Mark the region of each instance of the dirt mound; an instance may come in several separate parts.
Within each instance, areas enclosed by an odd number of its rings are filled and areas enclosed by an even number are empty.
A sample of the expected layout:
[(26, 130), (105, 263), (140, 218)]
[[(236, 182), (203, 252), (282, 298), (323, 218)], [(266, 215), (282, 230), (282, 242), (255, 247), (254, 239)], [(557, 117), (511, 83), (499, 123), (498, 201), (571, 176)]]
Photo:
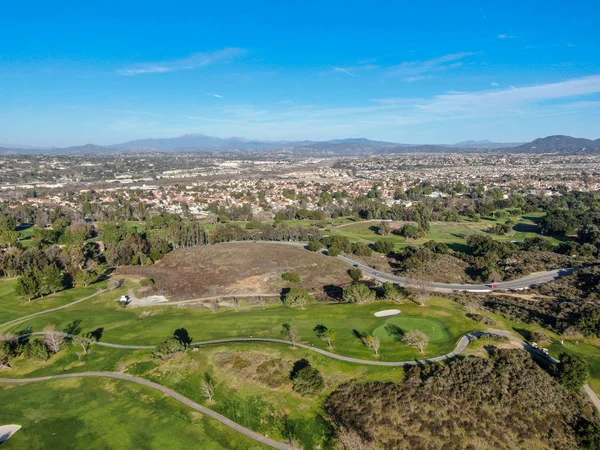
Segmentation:
[(289, 284), (281, 279), (281, 272), (297, 272), (301, 278), (301, 286), (317, 294), (323, 293), (326, 285), (338, 285), (350, 281), (346, 273), (348, 266), (339, 260), (292, 246), (272, 244), (249, 243), (230, 243), (175, 250), (167, 255), (161, 262), (150, 266), (130, 266), (117, 269), (116, 277), (142, 276), (154, 280), (156, 292), (167, 296), (174, 300), (184, 300), (210, 296), (277, 293)]

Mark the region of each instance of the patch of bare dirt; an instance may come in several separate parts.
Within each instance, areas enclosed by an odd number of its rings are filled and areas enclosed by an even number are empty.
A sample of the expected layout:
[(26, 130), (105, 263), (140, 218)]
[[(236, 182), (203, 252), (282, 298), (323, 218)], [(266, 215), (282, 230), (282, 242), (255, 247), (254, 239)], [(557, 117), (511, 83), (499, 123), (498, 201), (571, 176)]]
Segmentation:
[(159, 263), (149, 266), (131, 266), (119, 268), (114, 276), (129, 277), (133, 276), (153, 279), (155, 293), (163, 294), (174, 300), (183, 300), (213, 296), (277, 293), (288, 284), (281, 279), (281, 272), (297, 272), (302, 280), (300, 285), (318, 295), (324, 295), (325, 286), (344, 284), (350, 280), (347, 274), (348, 266), (340, 260), (292, 246), (246, 242), (221, 244), (176, 250), (170, 253)]

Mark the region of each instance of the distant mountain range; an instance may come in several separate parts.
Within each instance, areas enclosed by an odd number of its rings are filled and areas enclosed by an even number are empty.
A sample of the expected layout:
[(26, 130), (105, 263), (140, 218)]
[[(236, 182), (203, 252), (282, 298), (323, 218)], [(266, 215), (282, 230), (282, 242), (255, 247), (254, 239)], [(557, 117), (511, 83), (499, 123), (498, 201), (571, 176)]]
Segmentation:
[(522, 142), (516, 143), (502, 143), (492, 142), (488, 140), (469, 140), (456, 143), (452, 147), (466, 148), (485, 149), (513, 148), (524, 144), (526, 144)]
[(201, 153), (247, 151), (270, 151), (287, 154), (332, 156), (339, 155), (363, 155), (424, 152), (432, 153), (473, 152), (530, 153), (535, 154), (549, 153), (570, 154), (600, 154), (600, 139), (594, 140), (560, 135), (540, 138), (528, 143), (499, 143), (487, 141), (467, 141), (446, 145), (433, 145), (405, 144), (357, 138), (337, 139), (325, 141), (269, 141), (251, 140), (239, 137), (221, 138), (199, 134), (188, 134), (171, 138), (154, 138), (142, 139), (106, 146), (100, 146), (92, 144), (62, 148), (45, 148), (6, 146), (0, 146), (0, 155), (21, 154), (95, 154), (165, 152), (197, 152)]
[(525, 143), (512, 149), (517, 152), (528, 153), (552, 153), (557, 152), (566, 153), (600, 153), (600, 139), (593, 140), (582, 138), (578, 138), (562, 135), (555, 135), (537, 139), (529, 143)]

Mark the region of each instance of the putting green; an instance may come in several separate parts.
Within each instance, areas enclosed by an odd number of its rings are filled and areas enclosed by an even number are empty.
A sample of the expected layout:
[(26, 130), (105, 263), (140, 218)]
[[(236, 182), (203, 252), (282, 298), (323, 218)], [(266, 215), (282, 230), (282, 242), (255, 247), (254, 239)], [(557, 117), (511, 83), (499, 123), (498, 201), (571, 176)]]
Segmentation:
[(383, 342), (394, 342), (401, 341), (402, 337), (405, 332), (417, 329), (425, 333), (430, 338), (430, 342), (435, 343), (447, 342), (452, 339), (449, 330), (442, 321), (437, 320), (430, 318), (410, 316), (402, 316), (401, 315), (386, 318), (381, 320), (381, 325), (374, 329), (373, 335), (378, 337)]

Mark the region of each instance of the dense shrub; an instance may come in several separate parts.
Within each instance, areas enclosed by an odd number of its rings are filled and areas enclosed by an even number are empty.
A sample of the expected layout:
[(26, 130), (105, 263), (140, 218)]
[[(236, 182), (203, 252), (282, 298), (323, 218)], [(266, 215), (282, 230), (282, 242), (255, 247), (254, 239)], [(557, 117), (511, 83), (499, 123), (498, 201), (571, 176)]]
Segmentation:
[(371, 256), (372, 252), (371, 248), (366, 244), (358, 242), (351, 244), (351, 253), (357, 256)]
[[(349, 382), (338, 387), (327, 399), (324, 405), (325, 410), (338, 427), (354, 431), (367, 440), (374, 448), (397, 449), (428, 448), (480, 448), (483, 441), (486, 448), (575, 448), (579, 437), (584, 435), (577, 425), (586, 419), (595, 425), (596, 419), (587, 416), (579, 397), (560, 387), (555, 379), (533, 362), (529, 354), (522, 350), (496, 350), (487, 358), (473, 357), (453, 360), (447, 364), (437, 364), (411, 367), (403, 384), (376, 382)], [(594, 428), (586, 432), (586, 439), (593, 439)], [(448, 442), (460, 442), (460, 447), (447, 447)]]
[(153, 350), (152, 357), (155, 359), (166, 360), (174, 358), (178, 353), (184, 352), (186, 348), (185, 344), (175, 337), (171, 336), (166, 339)]
[(558, 381), (566, 388), (574, 392), (579, 391), (587, 381), (589, 377), (589, 369), (587, 363), (581, 358), (575, 355), (567, 353), (563, 353), (559, 355), (560, 363), (555, 366), (553, 371), (555, 374)]
[(315, 240), (310, 240), (307, 247), (310, 251), (314, 251), (315, 252), (320, 250), (323, 248), (323, 244), (319, 241)]
[(471, 313), (467, 313), (467, 317), (468, 317), (478, 322), (486, 324), (492, 326), (496, 325), (496, 321), (493, 319), (487, 316), (481, 314)]
[(348, 274), (350, 277), (354, 282), (358, 282), (363, 277), (363, 273), (359, 268), (355, 267), (348, 269)]
[(139, 281), (141, 282), (139, 283), (141, 287), (145, 287), (154, 286), (154, 280), (149, 278), (145, 278)]
[(281, 278), (286, 281), (293, 283), (298, 283), (302, 280), (301, 279), (299, 274), (295, 272), (284, 272), (281, 274)]
[(24, 347), (23, 353), (25, 357), (34, 359), (43, 360), (47, 360), (50, 356), (50, 352), (44, 343), (41, 339), (35, 339), (29, 341)]
[(324, 380), (321, 374), (318, 370), (311, 366), (309, 362), (305, 359), (301, 359), (295, 363), (290, 376), (294, 391), (298, 392), (299, 394), (307, 396), (314, 395), (321, 391), (324, 386)]
[(349, 286), (343, 290), (343, 299), (348, 302), (361, 303), (365, 303), (373, 301), (376, 299), (376, 292), (371, 289), (366, 285), (362, 283), (356, 283)]
[(394, 251), (394, 246), (393, 242), (384, 240), (379, 240), (374, 243), (374, 249), (378, 252), (384, 254), (388, 254)]

